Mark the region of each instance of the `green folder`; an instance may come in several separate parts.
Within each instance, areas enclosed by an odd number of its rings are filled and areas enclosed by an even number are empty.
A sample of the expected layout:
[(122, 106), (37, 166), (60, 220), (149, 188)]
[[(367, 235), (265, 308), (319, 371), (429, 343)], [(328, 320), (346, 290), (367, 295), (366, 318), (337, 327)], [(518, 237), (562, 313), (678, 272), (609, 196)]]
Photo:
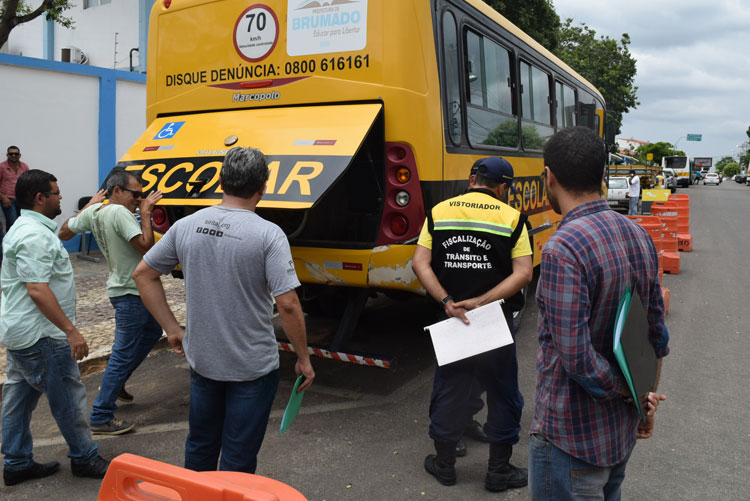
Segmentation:
[(613, 349), (616, 360), (621, 370), (637, 408), (641, 420), (645, 422), (646, 418), (645, 411), (648, 393), (653, 390), (658, 367), (655, 351), (649, 339), (649, 325), (646, 311), (639, 295), (627, 288), (621, 297), (618, 308), (614, 328)]
[(304, 392), (297, 393), (297, 391), (300, 385), (304, 380), (304, 376), (300, 375), (296, 380), (292, 390), (292, 392), (281, 421), (280, 432), (283, 435), (290, 426), (298, 414), (302, 403)]

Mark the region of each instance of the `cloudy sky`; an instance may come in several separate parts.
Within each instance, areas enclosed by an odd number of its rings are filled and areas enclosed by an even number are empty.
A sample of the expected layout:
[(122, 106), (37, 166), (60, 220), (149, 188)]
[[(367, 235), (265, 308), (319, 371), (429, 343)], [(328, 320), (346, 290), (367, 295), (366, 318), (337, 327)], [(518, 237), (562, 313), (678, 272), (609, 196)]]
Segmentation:
[[(573, 18), (574, 24), (585, 23), (599, 34), (619, 40), (622, 33), (628, 33), (631, 38), (630, 50), (637, 63), (638, 108), (624, 115), (622, 131), (618, 138), (633, 138), (652, 142), (665, 141), (674, 144), (691, 156), (708, 156), (718, 158), (739, 153), (736, 147), (748, 139), (745, 132), (750, 124), (750, 0), (552, 0), (560, 19)], [(686, 134), (702, 134), (702, 142), (686, 142)]]

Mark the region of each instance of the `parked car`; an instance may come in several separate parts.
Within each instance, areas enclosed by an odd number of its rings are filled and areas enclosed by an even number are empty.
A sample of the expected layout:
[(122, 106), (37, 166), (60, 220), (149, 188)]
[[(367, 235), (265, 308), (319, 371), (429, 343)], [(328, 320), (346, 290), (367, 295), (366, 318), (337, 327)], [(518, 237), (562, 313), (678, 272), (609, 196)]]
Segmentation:
[(712, 173), (707, 173), (704, 178), (704, 185), (707, 185), (712, 184), (718, 186), (720, 183), (720, 179), (717, 173), (711, 172)]
[(623, 210), (627, 212), (629, 205), (629, 200), (628, 193), (629, 187), (628, 178), (624, 177), (610, 177), (608, 184), (607, 200), (610, 207), (616, 210)]
[(677, 186), (677, 181), (676, 176), (673, 169), (669, 168), (663, 169), (664, 185), (664, 189), (670, 189), (671, 193), (675, 193)]
[(745, 184), (746, 182), (746, 174), (739, 173), (741, 174), (737, 174), (735, 178), (735, 181), (740, 184)]

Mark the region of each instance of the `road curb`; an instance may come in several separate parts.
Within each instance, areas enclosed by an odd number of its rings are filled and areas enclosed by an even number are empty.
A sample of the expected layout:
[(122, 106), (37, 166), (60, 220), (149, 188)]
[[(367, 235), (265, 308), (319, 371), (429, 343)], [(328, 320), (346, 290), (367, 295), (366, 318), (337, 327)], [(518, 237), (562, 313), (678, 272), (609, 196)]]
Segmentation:
[[(111, 354), (111, 348), (107, 348), (98, 351), (90, 355), (78, 363), (79, 371), (82, 377), (98, 372), (98, 369), (104, 370), (109, 357)], [(163, 335), (155, 345), (151, 352), (151, 353), (169, 348), (169, 344), (166, 335)], [(0, 374), (0, 385), (4, 386), (5, 380), (5, 374)], [(2, 387), (0, 387), (0, 396), (2, 396)]]

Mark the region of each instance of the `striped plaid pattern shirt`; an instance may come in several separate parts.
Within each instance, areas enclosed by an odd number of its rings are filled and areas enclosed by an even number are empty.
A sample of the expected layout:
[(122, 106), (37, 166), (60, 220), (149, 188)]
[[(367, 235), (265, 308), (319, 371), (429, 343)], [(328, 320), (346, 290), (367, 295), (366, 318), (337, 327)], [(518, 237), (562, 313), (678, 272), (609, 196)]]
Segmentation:
[(668, 355), (668, 332), (664, 322), (664, 306), (658, 276), (657, 254), (653, 242), (647, 232), (623, 216), (609, 209), (605, 200), (585, 203), (566, 214), (557, 230), (544, 246), (536, 298), (539, 307), (536, 405), (530, 433), (541, 434), (560, 449), (579, 459), (598, 466), (611, 466), (622, 462), (634, 445), (639, 418), (636, 409), (621, 398), (620, 393), (626, 386), (613, 355), (613, 327), (620, 298), (625, 288), (635, 284), (647, 310), (650, 327), (649, 335), (659, 358)]

